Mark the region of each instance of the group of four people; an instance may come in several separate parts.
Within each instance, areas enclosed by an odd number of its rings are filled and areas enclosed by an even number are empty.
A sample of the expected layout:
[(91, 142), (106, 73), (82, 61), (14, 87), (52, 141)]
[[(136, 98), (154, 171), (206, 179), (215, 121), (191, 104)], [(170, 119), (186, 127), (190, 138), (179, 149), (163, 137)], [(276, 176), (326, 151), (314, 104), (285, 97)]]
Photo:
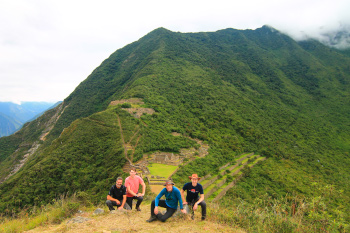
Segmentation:
[[(177, 210), (179, 204), (182, 213), (186, 214), (188, 212), (184, 209), (184, 205), (188, 205), (192, 210), (192, 219), (194, 219), (194, 213), (200, 204), (202, 211), (202, 215), (201, 219), (205, 221), (206, 215), (206, 204), (204, 200), (204, 194), (202, 185), (197, 182), (201, 179), (197, 174), (193, 174), (188, 178), (192, 181), (185, 184), (181, 190), (178, 189), (171, 180), (166, 181), (164, 185), (165, 187), (152, 202), (151, 207), (151, 217), (146, 222), (152, 222), (156, 220), (165, 221), (173, 215)], [(133, 199), (137, 199), (136, 208), (137, 211), (141, 211), (140, 206), (141, 203), (145, 194), (146, 186), (142, 178), (136, 175), (136, 171), (132, 168), (130, 171), (130, 176), (125, 179), (125, 187), (123, 184), (123, 180), (121, 177), (117, 177), (116, 184), (112, 186), (108, 194), (106, 203), (110, 211), (115, 211), (114, 206), (117, 206), (118, 210), (124, 209), (131, 210)], [(166, 212), (163, 215), (158, 209), (158, 207), (166, 208)], [(142, 193), (138, 192), (140, 184), (142, 187)], [(186, 199), (183, 197), (186, 190)], [(161, 198), (165, 195), (165, 200)]]

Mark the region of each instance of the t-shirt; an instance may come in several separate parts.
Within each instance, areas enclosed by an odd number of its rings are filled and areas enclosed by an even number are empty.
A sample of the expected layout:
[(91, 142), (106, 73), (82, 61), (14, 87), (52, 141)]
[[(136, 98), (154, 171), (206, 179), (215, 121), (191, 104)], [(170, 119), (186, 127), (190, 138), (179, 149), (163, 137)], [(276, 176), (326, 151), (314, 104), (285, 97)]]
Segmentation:
[(123, 200), (123, 195), (126, 195), (126, 188), (123, 184), (119, 189), (115, 186), (117, 185), (113, 185), (110, 190), (108, 194), (110, 196), (121, 201)]
[(161, 192), (159, 193), (155, 199), (155, 206), (158, 206), (160, 198), (164, 195), (165, 195), (165, 201), (167, 206), (173, 209), (177, 209), (178, 203), (179, 201), (180, 205), (180, 209), (183, 209), (183, 205), (180, 191), (179, 190), (179, 189), (174, 186), (172, 192), (168, 192), (166, 188), (163, 188)]
[(186, 201), (189, 202), (194, 201), (192, 200), (197, 200), (199, 192), (200, 194), (204, 194), (203, 188), (201, 184), (197, 183), (197, 185), (195, 186), (192, 185), (192, 182), (188, 182), (190, 183), (186, 183), (183, 187), (183, 190), (186, 191), (187, 191)]
[[(139, 185), (143, 183), (143, 182), (142, 178), (136, 175), (135, 176), (133, 180), (130, 176), (125, 179), (125, 185), (126, 187), (130, 186), (131, 191), (135, 192), (133, 193), (138, 193), (139, 187)], [(127, 192), (127, 197), (133, 197), (133, 195)]]

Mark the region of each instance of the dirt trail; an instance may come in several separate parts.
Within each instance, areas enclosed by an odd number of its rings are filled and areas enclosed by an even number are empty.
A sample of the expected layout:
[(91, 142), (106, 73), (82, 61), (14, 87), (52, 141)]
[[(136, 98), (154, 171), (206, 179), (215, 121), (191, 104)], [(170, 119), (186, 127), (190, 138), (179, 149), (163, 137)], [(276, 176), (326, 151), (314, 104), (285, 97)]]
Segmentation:
[[(210, 220), (210, 216), (207, 221), (200, 221), (200, 213), (196, 212), (195, 220), (191, 220), (189, 216), (180, 214), (169, 219), (164, 223), (158, 221), (150, 223), (145, 221), (150, 217), (150, 204), (141, 204), (142, 210), (140, 213), (135, 210), (118, 212), (112, 214), (105, 208), (105, 213), (97, 216), (93, 216), (92, 212), (87, 212), (80, 214), (76, 214), (73, 218), (80, 216), (90, 219), (88, 221), (81, 223), (71, 223), (67, 220), (58, 225), (48, 225), (39, 227), (26, 232), (30, 233), (43, 232), (49, 233), (56, 232), (78, 233), (85, 232), (83, 233), (94, 232), (108, 233), (117, 232), (193, 232), (191, 233), (198, 232), (244, 232), (242, 230), (218, 223)], [(166, 209), (160, 208), (161, 211)]]
[(132, 160), (128, 157), (127, 152), (128, 151), (127, 144), (125, 143), (123, 131), (120, 118), (118, 114), (117, 116), (118, 120), (118, 122), (120, 130), (121, 137), (124, 150), (124, 154), (126, 159), (128, 160), (130, 164), (132, 164)]

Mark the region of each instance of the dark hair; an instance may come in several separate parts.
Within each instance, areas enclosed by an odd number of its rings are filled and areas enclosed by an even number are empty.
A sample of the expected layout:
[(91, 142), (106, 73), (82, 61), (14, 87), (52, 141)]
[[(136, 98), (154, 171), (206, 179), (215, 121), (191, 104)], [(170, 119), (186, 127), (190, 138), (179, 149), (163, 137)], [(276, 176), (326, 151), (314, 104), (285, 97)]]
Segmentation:
[(120, 180), (124, 180), (123, 179), (122, 177), (118, 177), (116, 181)]

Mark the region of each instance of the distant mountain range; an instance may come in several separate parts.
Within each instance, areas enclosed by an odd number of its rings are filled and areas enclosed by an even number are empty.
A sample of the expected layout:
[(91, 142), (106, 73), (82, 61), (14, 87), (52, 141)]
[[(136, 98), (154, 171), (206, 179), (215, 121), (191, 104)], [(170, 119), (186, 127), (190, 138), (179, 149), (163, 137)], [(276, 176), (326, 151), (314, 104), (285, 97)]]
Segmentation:
[(0, 137), (6, 136), (10, 135), (22, 127), (23, 124), (27, 122), (35, 119), (45, 112), (47, 110), (53, 107), (58, 106), (56, 105), (62, 102), (55, 103), (43, 102), (23, 102), (21, 105), (10, 102), (0, 102)]

